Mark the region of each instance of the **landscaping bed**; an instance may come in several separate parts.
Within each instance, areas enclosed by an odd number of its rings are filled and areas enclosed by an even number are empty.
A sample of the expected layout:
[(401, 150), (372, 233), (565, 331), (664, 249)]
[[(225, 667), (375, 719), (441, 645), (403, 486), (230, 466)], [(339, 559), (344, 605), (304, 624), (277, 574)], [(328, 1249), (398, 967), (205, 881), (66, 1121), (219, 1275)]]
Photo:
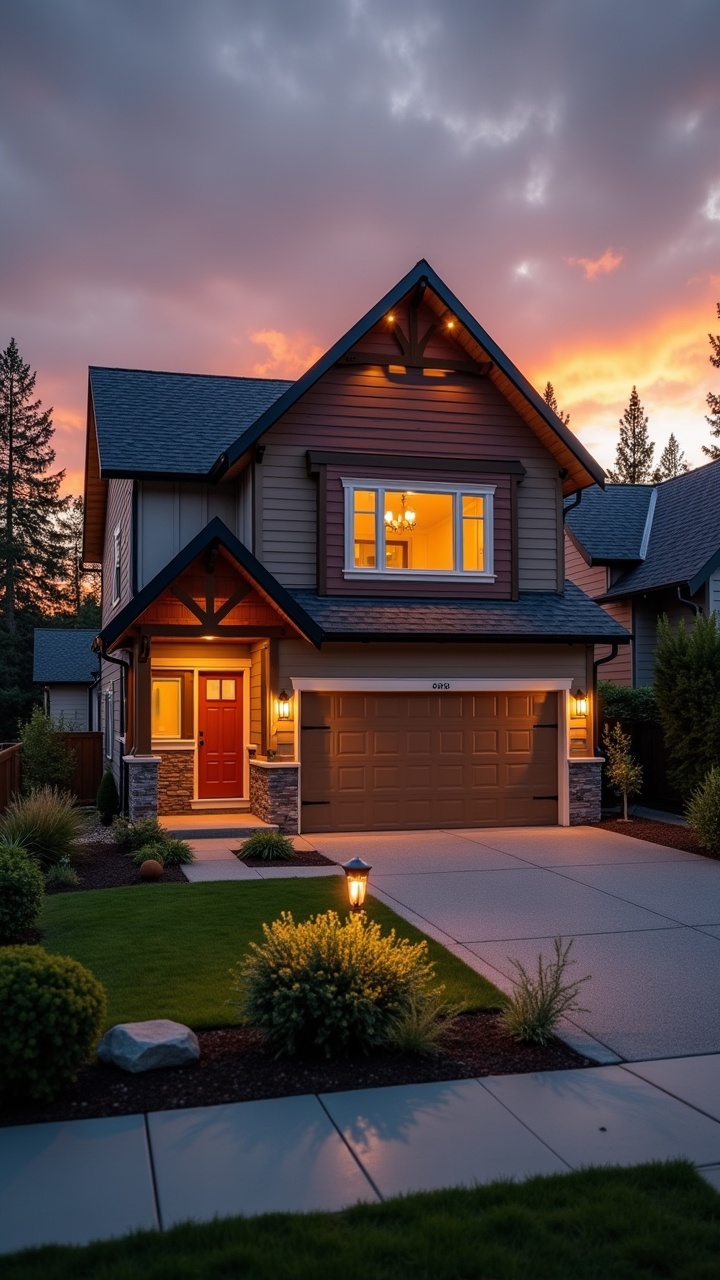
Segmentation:
[(80, 883), (76, 885), (48, 885), (45, 892), (49, 895), (69, 894), (83, 891), (135, 886), (155, 887), (164, 883), (188, 883), (180, 867), (167, 867), (158, 881), (146, 881), (141, 878), (139, 870), (128, 856), (115, 844), (104, 841), (84, 843), (82, 857), (77, 859), (76, 868)]
[(630, 817), (627, 822), (619, 818), (605, 818), (600, 822), (590, 825), (638, 839), (706, 857), (718, 859), (717, 857), (700, 846), (697, 836), (688, 827), (660, 820)]
[(238, 850), (233, 850), (236, 856), (245, 866), (263, 869), (299, 867), (324, 866), (337, 866), (337, 862), (327, 857), (316, 850), (306, 850), (296, 851), (291, 859), (284, 861), (269, 861), (260, 857), (241, 858)]

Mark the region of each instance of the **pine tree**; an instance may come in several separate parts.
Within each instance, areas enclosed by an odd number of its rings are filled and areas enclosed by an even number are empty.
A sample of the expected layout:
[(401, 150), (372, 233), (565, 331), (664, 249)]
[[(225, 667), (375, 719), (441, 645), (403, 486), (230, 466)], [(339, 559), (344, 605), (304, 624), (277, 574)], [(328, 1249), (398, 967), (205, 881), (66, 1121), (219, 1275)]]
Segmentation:
[(80, 615), (83, 603), (89, 596), (99, 597), (101, 566), (84, 567), (82, 549), (83, 539), (84, 505), (82, 497), (69, 498), (66, 509), (57, 517), (62, 546), (61, 580), (58, 585), (61, 602), (75, 615)]
[(610, 483), (623, 484), (641, 484), (650, 482), (652, 462), (655, 447), (648, 437), (648, 419), (640, 402), (636, 387), (633, 386), (628, 406), (619, 422), (620, 428), (620, 438), (616, 451), (615, 470), (607, 472)]
[[(706, 419), (710, 426), (712, 436), (720, 439), (720, 394), (709, 392), (706, 399), (711, 415), (706, 415)], [(720, 335), (708, 334), (713, 353), (708, 359), (715, 368), (720, 368)], [(720, 458), (720, 446), (712, 444), (708, 446), (702, 446), (703, 453), (715, 461)], [(720, 302), (717, 306), (718, 319), (720, 317)]]
[(654, 485), (690, 471), (690, 466), (685, 459), (684, 453), (680, 448), (676, 438), (672, 432), (667, 444), (661, 455), (659, 464), (654, 470), (651, 478)]
[(9, 634), (16, 630), (18, 610), (30, 605), (40, 606), (51, 597), (52, 585), (58, 578), (62, 556), (62, 545), (56, 518), (67, 504), (58, 495), (64, 471), (48, 474), (56, 456), (50, 442), (53, 432), (50, 410), (42, 410), (40, 400), (33, 400), (36, 376), (22, 359), (14, 338), (0, 355), (0, 591), (2, 595), (2, 622)]
[(546, 385), (543, 397), (545, 401), (551, 409), (560, 419), (565, 425), (569, 425), (570, 417), (569, 412), (565, 413), (559, 409), (554, 389), (552, 384), (549, 380)]

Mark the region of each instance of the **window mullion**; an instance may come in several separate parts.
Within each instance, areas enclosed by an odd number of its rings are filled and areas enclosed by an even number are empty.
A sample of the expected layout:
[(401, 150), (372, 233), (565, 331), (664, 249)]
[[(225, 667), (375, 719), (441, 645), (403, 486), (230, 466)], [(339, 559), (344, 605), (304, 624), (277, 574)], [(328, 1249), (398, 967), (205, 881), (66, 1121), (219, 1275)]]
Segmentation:
[(384, 518), (385, 510), (385, 489), (381, 488), (376, 491), (376, 569), (384, 573), (386, 569), (385, 532), (385, 522)]
[(454, 532), (454, 544), (453, 571), (456, 572), (462, 569), (464, 561), (463, 540), (463, 505), (461, 493), (455, 492), (453, 495), (453, 506), (454, 518), (453, 522)]

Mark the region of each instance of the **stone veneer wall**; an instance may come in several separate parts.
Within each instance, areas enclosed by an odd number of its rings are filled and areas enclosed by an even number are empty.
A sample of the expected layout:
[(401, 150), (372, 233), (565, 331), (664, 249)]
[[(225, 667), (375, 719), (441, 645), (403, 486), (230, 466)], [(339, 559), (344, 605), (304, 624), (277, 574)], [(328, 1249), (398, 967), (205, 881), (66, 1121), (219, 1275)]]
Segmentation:
[(192, 813), (191, 802), (194, 797), (194, 749), (183, 751), (167, 751), (163, 753), (159, 769), (158, 792), (159, 815), (177, 815)]
[(284, 834), (298, 834), (298, 804), (299, 766), (272, 764), (251, 760), (250, 765), (250, 801), (252, 813), (261, 820), (277, 826)]
[(601, 778), (604, 759), (598, 757), (584, 760), (570, 759), (568, 763), (569, 775), (569, 820), (571, 825), (600, 821), (601, 815)]
[(124, 761), (128, 766), (128, 814), (131, 821), (149, 817), (156, 817), (158, 813), (158, 772), (161, 758), (150, 756), (124, 756)]

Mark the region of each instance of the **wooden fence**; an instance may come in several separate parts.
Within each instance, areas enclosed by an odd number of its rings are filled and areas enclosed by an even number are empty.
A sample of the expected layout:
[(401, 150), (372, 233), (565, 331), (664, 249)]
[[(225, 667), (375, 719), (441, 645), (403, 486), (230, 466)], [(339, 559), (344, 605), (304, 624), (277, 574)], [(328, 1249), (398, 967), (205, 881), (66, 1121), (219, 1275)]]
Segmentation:
[[(62, 736), (65, 746), (75, 753), (75, 768), (68, 789), (76, 796), (78, 803), (83, 805), (94, 804), (99, 783), (103, 773), (102, 734), (98, 731), (65, 732)], [(4, 812), (11, 797), (20, 792), (22, 777), (22, 748), (20, 743), (0, 744), (0, 814)]]

